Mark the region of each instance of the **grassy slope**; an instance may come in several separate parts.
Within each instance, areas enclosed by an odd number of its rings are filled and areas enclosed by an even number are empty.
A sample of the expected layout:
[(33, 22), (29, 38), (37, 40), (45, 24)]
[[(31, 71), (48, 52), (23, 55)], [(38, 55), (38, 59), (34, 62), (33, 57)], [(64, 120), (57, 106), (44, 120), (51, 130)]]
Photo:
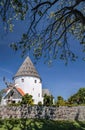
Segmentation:
[(14, 119), (10, 119), (8, 120), (0, 120), (0, 130), (85, 130), (85, 122), (68, 121), (58, 121), (44, 120), (35, 119), (25, 120), (26, 119), (18, 120), (16, 119), (12, 120)]

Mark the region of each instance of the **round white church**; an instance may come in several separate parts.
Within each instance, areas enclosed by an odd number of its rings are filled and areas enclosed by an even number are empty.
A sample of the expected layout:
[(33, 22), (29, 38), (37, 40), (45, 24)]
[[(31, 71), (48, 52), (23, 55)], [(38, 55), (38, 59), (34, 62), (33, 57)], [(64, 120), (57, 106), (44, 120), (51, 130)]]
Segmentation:
[(20, 67), (17, 73), (15, 74), (14, 79), (14, 80), (16, 87), (20, 87), (20, 88), (25, 94), (27, 93), (33, 96), (34, 104), (38, 104), (38, 102), (42, 102), (43, 101), (42, 94), (42, 84), (41, 79), (32, 62), (28, 56)]
[(45, 95), (45, 90), (47, 95), (48, 94), (49, 94), (49, 90), (48, 93), (47, 94), (47, 90), (48, 89), (43, 89), (42, 91), (42, 82), (40, 77), (32, 62), (29, 57), (26, 57), (26, 58), (20, 67), (17, 72), (14, 76), (13, 78), (14, 80), (14, 84), (9, 84), (9, 88), (8, 86), (6, 94), (2, 99), (2, 104), (7, 104), (7, 102), (14, 101), (12, 102), (17, 102), (21, 101), (23, 95), (27, 94), (28, 93), (30, 95), (32, 95), (34, 102), (34, 104), (38, 104), (38, 102), (42, 102), (43, 104), (43, 98), (42, 93), (43, 91)]

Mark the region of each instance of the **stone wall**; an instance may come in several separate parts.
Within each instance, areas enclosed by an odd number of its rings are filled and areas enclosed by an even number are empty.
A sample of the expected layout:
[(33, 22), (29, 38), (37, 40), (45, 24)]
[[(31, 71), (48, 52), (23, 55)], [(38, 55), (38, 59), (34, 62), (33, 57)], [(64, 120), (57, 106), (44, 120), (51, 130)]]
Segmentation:
[(10, 107), (11, 106), (0, 106), (0, 118), (4, 119), (5, 118), (39, 118), (43, 119), (46, 118), (44, 119), (60, 120), (77, 120), (84, 121), (85, 119), (85, 106), (71, 107), (64, 107), (66, 106), (58, 107), (48, 107), (40, 106), (42, 107), (36, 106), (27, 106), (23, 105), (25, 106), (17, 106), (19, 107), (14, 106)]

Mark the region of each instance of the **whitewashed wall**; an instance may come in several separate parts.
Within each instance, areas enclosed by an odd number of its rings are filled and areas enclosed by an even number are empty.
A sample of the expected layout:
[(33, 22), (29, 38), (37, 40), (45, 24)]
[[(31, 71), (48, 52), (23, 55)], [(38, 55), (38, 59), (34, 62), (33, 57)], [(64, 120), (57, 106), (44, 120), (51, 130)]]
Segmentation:
[(26, 76), (22, 76), (20, 77), (16, 77), (14, 80), (17, 88), (18, 87), (22, 89), (24, 93), (27, 93), (33, 96), (34, 102), (36, 105), (39, 101), (43, 102), (42, 93), (42, 84), (40, 79), (36, 77)]

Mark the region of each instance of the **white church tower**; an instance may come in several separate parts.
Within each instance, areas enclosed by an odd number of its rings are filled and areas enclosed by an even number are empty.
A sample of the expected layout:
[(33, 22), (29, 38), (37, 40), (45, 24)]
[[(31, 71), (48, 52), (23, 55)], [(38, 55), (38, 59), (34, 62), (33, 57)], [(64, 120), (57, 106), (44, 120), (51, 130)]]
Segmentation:
[(20, 67), (16, 74), (15, 73), (14, 80), (16, 87), (19, 87), (24, 93), (28, 93), (28, 94), (33, 96), (34, 102), (34, 104), (38, 104), (38, 102), (43, 102), (42, 93), (42, 84), (41, 79), (32, 62), (29, 57), (26, 57), (25, 61), (23, 63)]

